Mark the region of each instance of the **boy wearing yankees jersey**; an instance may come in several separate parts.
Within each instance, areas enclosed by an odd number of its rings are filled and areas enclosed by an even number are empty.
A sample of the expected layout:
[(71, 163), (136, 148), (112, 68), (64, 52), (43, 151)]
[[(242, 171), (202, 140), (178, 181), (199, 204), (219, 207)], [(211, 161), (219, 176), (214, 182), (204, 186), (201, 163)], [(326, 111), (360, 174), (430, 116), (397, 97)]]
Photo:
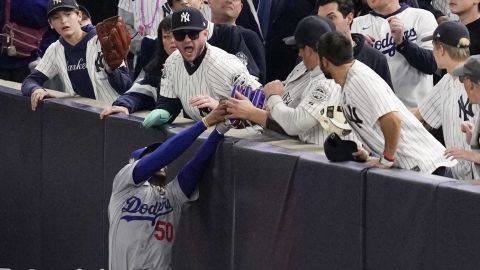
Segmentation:
[[(480, 174), (480, 118), (477, 112), (476, 119), (476, 123), (466, 122), (462, 123), (461, 128), (462, 131), (465, 135), (466, 141), (471, 145), (471, 150), (456, 147), (447, 149), (444, 154), (448, 157), (452, 157), (458, 160), (463, 160), (472, 162), (475, 168), (474, 171), (478, 177)], [(458, 76), (459, 80), (463, 82), (465, 89), (472, 104), (480, 104), (480, 55), (474, 55), (467, 59), (467, 60), (464, 64), (457, 67), (452, 73), (453, 76)]]
[[(448, 73), (439, 81), (420, 104), (415, 114), (418, 119), (425, 122), (433, 128), (438, 128), (443, 125), (443, 136), (445, 140), (446, 148), (455, 147), (469, 150), (469, 145), (464, 139), (460, 127), (463, 121), (468, 121), (473, 123), (474, 115), (478, 112), (478, 107), (469, 103), (468, 96), (462, 83), (451, 75), (452, 71), (458, 66), (462, 64), (468, 58), (470, 42), (468, 29), (463, 24), (456, 22), (445, 22), (437, 27), (432, 36), (425, 37), (425, 40), (433, 40), (434, 49), (433, 51), (435, 59), (439, 68), (446, 69)], [(472, 163), (468, 161), (459, 161), (457, 165), (451, 168), (452, 172), (454, 178), (462, 180), (470, 180), (474, 178), (473, 173)]]
[(99, 41), (94, 27), (90, 27), (88, 32), (83, 31), (80, 24), (81, 18), (78, 5), (75, 0), (49, 0), (47, 12), (50, 26), (56, 30), (61, 36), (59, 40), (49, 46), (46, 52), (34, 70), (24, 81), (21, 88), (23, 94), (31, 97), (32, 110), (36, 109), (39, 101), (51, 96), (42, 86), (48, 80), (58, 75), (63, 83), (66, 93), (94, 99), (107, 103), (111, 103), (121, 94), (131, 87), (131, 82), (127, 70), (124, 66), (111, 71), (104, 62)]
[(363, 34), (372, 42), (373, 47), (383, 53), (387, 58), (394, 90), (399, 99), (410, 109), (414, 109), (418, 107), (418, 103), (422, 100), (433, 87), (432, 74), (437, 70), (432, 51), (433, 47), (431, 41), (422, 42), (421, 39), (426, 36), (431, 35), (437, 26), (437, 23), (432, 13), (425, 10), (411, 7), (403, 3), (399, 4), (399, 0), (367, 0), (368, 4), (372, 10), (369, 14), (355, 18), (352, 23), (351, 32)]
[[(225, 112), (225, 105), (220, 105), (197, 123), (161, 144), (154, 144), (146, 148), (139, 149), (132, 154), (133, 160), (119, 171), (113, 182), (112, 193), (108, 209), (110, 227), (109, 232), (109, 269), (116, 270), (151, 269), (162, 270), (171, 269), (170, 263), (173, 243), (176, 236), (182, 206), (185, 202), (197, 200), (198, 196), (198, 185), (219, 143), (229, 128), (224, 120)], [(166, 173), (168, 164), (180, 156), (208, 126), (217, 124), (215, 128), (204, 143), (200, 147), (194, 157), (183, 167), (175, 178), (167, 184)]]
[(268, 111), (257, 108), (245, 97), (237, 92), (237, 99), (230, 98), (227, 104), (228, 118), (249, 120), (271, 129), (275, 129), (275, 121), (284, 132), (291, 136), (298, 136), (302, 142), (315, 144), (322, 146), (330, 132), (323, 129), (320, 123), (320, 112), (329, 105), (338, 105), (340, 100), (340, 88), (333, 80), (326, 79), (318, 66), (319, 62), (315, 44), (323, 34), (334, 30), (335, 26), (328, 20), (318, 16), (311, 15), (303, 19), (298, 23), (294, 35), (285, 39), (285, 44), (299, 48), (299, 55), (302, 60), (288, 76), (284, 82), (276, 80), (264, 85)]
[[(388, 168), (393, 166), (419, 172), (443, 175), (446, 167), (452, 167), (458, 163), (454, 160), (448, 159), (443, 156), (445, 149), (422, 125), (400, 100), (396, 96), (386, 82), (379, 77), (376, 73), (364, 64), (353, 58), (353, 51), (350, 40), (341, 33), (336, 31), (324, 34), (317, 44), (317, 49), (320, 59), (320, 66), (327, 78), (333, 78), (342, 88), (342, 105), (345, 116), (350, 125), (363, 144), (382, 158), (378, 160), (372, 160), (368, 162), (373, 166)], [(366, 161), (368, 156), (363, 152), (364, 156), (358, 157)]]

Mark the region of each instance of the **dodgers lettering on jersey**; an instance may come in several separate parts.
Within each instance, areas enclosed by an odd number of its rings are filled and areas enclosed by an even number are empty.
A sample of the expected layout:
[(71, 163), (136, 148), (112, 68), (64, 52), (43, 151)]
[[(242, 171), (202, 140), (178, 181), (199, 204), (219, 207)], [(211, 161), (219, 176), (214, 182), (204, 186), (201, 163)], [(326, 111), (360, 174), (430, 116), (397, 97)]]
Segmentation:
[(110, 227), (109, 234), (109, 269), (123, 270), (132, 269), (149, 269), (170, 270), (172, 248), (181, 212), (181, 206), (186, 202), (198, 199), (198, 190), (193, 193), (190, 199), (186, 197), (179, 185), (177, 177), (165, 187), (152, 186), (147, 182), (136, 185), (133, 180), (132, 173), (136, 163), (126, 165), (116, 176), (113, 183), (112, 194), (108, 209)]
[[(467, 94), (463, 85), (458, 79), (454, 79), (450, 74), (446, 74), (435, 86), (428, 96), (421, 102), (418, 109), (424, 120), (427, 124), (434, 128), (443, 127), (443, 134), (446, 148), (455, 147), (470, 151), (470, 146), (466, 141), (464, 135), (461, 131), (460, 127), (462, 122), (467, 121), (474, 123), (474, 116), (478, 111), (478, 105), (474, 105), (469, 102)], [(473, 180), (473, 166), (472, 162), (464, 160), (459, 160), (457, 165), (451, 168), (454, 178), (464, 180)]]
[(183, 109), (193, 120), (200, 120), (204, 115), (204, 111), (190, 105), (188, 101), (193, 97), (199, 95), (207, 95), (217, 100), (230, 97), (231, 92), (235, 84), (250, 85), (254, 90), (261, 86), (248, 72), (247, 68), (239, 61), (237, 57), (207, 43), (206, 46), (207, 51), (204, 58), (199, 66), (191, 76), (186, 70), (183, 58), (178, 50), (173, 53), (168, 58), (165, 63), (164, 76), (161, 81), (160, 95), (169, 98), (179, 98), (182, 103)]
[[(381, 52), (386, 55), (387, 55), (391, 57), (395, 56), (396, 52), (396, 47), (393, 36), (392, 37), (391, 33), (387, 33), (384, 39), (378, 40), (373, 43), (373, 47)], [(408, 40), (412, 42), (416, 42), (418, 37), (415, 28), (411, 28), (411, 29), (404, 31), (404, 35)]]
[(125, 205), (122, 209), (123, 214), (120, 219), (126, 220), (128, 222), (134, 220), (144, 220), (151, 221), (153, 227), (158, 217), (165, 215), (173, 211), (173, 208), (168, 198), (161, 198), (161, 200), (156, 202), (152, 206), (142, 202), (142, 199), (135, 196), (132, 196), (125, 201)]
[(344, 113), (351, 127), (360, 138), (362, 142), (378, 155), (383, 155), (385, 140), (378, 119), (384, 115), (391, 112), (397, 112), (401, 118), (402, 123), (398, 147), (395, 156), (394, 166), (401, 168), (427, 173), (431, 173), (441, 166), (452, 167), (458, 163), (455, 161), (445, 159), (443, 155), (445, 149), (423, 126), (415, 117), (395, 95), (391, 90), (386, 82), (382, 79), (370, 68), (359, 61), (355, 61), (351, 67), (347, 75), (346, 82), (342, 90), (342, 105)]
[[(423, 73), (411, 65), (404, 56), (396, 51), (395, 46), (388, 21), (385, 18), (371, 14), (368, 14), (354, 19), (351, 29), (352, 33), (357, 33), (372, 36), (375, 40), (373, 47), (380, 51), (386, 56), (388, 63), (395, 93), (402, 102), (409, 108), (417, 108), (419, 103), (426, 96), (433, 86), (433, 82), (432, 75), (428, 75)], [(431, 41), (422, 42), (421, 39), (426, 36), (431, 35), (437, 26), (437, 22), (432, 14), (426, 10), (402, 7), (401, 11), (395, 15), (404, 25), (405, 36), (412, 42), (424, 49), (433, 50), (433, 46)]]

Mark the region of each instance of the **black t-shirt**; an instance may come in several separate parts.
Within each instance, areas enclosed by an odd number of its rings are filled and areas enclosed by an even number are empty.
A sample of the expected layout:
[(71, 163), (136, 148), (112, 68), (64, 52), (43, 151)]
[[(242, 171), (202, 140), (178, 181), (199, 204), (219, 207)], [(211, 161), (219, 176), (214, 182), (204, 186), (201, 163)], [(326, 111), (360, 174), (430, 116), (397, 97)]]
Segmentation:
[(466, 26), (469, 31), (471, 43), (470, 48), (470, 53), (471, 55), (475, 55), (480, 54), (480, 19), (477, 19), (477, 20), (473, 22), (466, 25)]
[(355, 43), (354, 52), (354, 57), (363, 63), (368, 66), (387, 82), (387, 83), (393, 90), (393, 85), (391, 80), (391, 76), (387, 60), (384, 54), (373, 48), (369, 46), (365, 45), (365, 39), (363, 35), (354, 33), (350, 35)]

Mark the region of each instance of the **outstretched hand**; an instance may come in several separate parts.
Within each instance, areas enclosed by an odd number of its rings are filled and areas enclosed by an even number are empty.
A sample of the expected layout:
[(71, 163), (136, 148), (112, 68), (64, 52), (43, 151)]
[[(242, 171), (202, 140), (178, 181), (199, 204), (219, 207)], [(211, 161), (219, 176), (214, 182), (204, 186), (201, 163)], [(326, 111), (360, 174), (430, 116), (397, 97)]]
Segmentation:
[(227, 115), (226, 107), (227, 109), (225, 101), (220, 101), (218, 106), (216, 106), (206, 117), (205, 115), (205, 120), (206, 120), (209, 126), (215, 125), (216, 124), (220, 122), (225, 120), (225, 116)]
[(191, 106), (201, 109), (202, 108), (207, 108), (212, 110), (216, 108), (219, 104), (219, 102), (211, 97), (207, 95), (198, 95), (191, 98), (190, 98), (189, 102)]
[(50, 94), (50, 93), (43, 89), (41, 89), (39, 88), (34, 91), (31, 96), (31, 107), (32, 111), (35, 111), (39, 103), (40, 102), (44, 99), (52, 97), (54, 97), (54, 96)]
[(235, 98), (229, 98), (226, 102), (226, 109), (228, 114), (227, 117), (229, 119), (237, 119), (250, 120), (250, 116), (252, 112), (256, 109), (255, 107), (249, 99), (238, 91), (236, 92), (235, 93)]
[(128, 115), (129, 113), (128, 109), (126, 107), (120, 106), (110, 106), (106, 108), (100, 113), (100, 119), (104, 119), (109, 115), (116, 113), (124, 113)]

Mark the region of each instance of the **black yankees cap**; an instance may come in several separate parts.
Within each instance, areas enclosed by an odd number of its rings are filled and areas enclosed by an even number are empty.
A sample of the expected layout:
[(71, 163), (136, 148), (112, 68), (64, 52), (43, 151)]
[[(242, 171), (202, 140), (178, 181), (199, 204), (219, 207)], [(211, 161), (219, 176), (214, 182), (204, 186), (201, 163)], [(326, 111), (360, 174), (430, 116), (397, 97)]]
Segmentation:
[(50, 17), (56, 11), (63, 8), (64, 9), (79, 9), (79, 7), (78, 3), (74, 0), (49, 0), (47, 6), (47, 17)]
[(198, 9), (190, 7), (186, 7), (176, 11), (172, 15), (172, 32), (183, 30), (196, 30), (200, 31), (207, 28), (207, 22), (202, 13)]
[(470, 37), (469, 32), (465, 25), (461, 23), (452, 21), (446, 21), (448, 22), (441, 23), (434, 31), (433, 35), (428, 36), (421, 39), (422, 42), (431, 40), (440, 42), (454, 47), (461, 48), (468, 48), (470, 45)]
[(350, 140), (343, 140), (335, 133), (331, 133), (327, 138), (324, 143), (324, 150), (325, 154), (329, 160), (334, 162), (347, 161), (354, 161), (353, 153), (358, 151), (357, 144)]
[(323, 34), (335, 30), (335, 26), (329, 19), (315, 15), (311, 15), (304, 18), (298, 23), (295, 30), (294, 35), (283, 39), (286, 45), (300, 47), (307, 46), (315, 48), (318, 41)]

